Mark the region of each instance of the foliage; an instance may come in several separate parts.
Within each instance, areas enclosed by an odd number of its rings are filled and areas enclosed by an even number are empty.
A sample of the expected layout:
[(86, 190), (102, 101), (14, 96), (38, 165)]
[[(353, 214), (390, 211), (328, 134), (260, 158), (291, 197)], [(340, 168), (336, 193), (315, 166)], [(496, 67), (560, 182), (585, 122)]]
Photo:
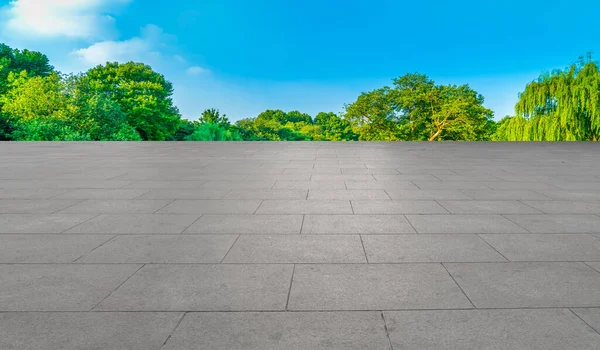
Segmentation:
[(46, 56), (39, 52), (15, 49), (0, 43), (0, 140), (118, 140), (228, 141), (251, 140), (280, 141), (345, 141), (456, 140), (531, 141), (598, 140), (600, 136), (600, 68), (589, 56), (565, 69), (542, 75), (526, 86), (516, 106), (516, 116), (508, 116), (496, 123), (492, 118), (493, 112), (483, 106), (484, 98), (468, 85), (439, 85), (425, 75), (417, 73), (409, 74), (394, 79), (392, 85), (361, 93), (353, 103), (346, 105), (344, 113), (321, 112), (314, 117), (296, 110), (287, 112), (277, 109), (269, 109), (252, 118), (241, 119), (233, 124), (217, 109), (205, 109), (197, 121), (182, 120), (172, 100), (173, 86), (165, 77), (143, 63), (124, 63), (110, 62), (93, 68), (82, 74), (66, 76), (54, 70)]
[(210, 123), (206, 122), (208, 123), (203, 123), (196, 127), (193, 133), (185, 137), (184, 140), (189, 141), (241, 141), (242, 139), (241, 135), (234, 130), (230, 130), (216, 123)]
[(394, 80), (394, 87), (385, 87), (360, 95), (357, 101), (346, 107), (346, 116), (353, 124), (360, 135), (360, 140), (426, 140), (430, 141), (439, 140), (482, 140), (489, 136), (486, 132), (491, 127), (493, 112), (483, 106), (484, 99), (467, 85), (437, 85), (425, 75), (417, 74), (408, 74)]
[(587, 59), (581, 59), (564, 70), (558, 70), (548, 74), (543, 74), (536, 80), (528, 84), (520, 96), (515, 108), (518, 116), (504, 121), (492, 138), (496, 140), (517, 141), (561, 141), (596, 140), (600, 137), (600, 74), (598, 66), (588, 55)]
[(131, 62), (123, 64), (109, 62), (105, 65), (100, 65), (91, 69), (77, 81), (77, 89), (86, 94), (100, 94), (105, 96), (117, 103), (126, 116), (127, 124), (133, 127), (144, 140), (164, 140), (175, 133), (178, 127), (180, 118), (179, 111), (172, 103), (173, 86), (162, 75), (153, 71), (150, 66), (140, 63)]

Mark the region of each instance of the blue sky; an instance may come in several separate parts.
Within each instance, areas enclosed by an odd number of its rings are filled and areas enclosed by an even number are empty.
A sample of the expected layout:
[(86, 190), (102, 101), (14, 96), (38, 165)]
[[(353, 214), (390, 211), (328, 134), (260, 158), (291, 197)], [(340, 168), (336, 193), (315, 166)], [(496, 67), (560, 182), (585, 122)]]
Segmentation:
[(58, 69), (64, 72), (82, 71), (105, 61), (141, 61), (149, 64), (173, 82), (176, 91), (174, 98), (184, 117), (195, 120), (204, 108), (218, 108), (233, 120), (254, 116), (266, 109), (298, 110), (314, 115), (320, 111), (342, 112), (344, 104), (353, 102), (359, 93), (390, 84), (392, 78), (411, 72), (423, 72), (440, 83), (469, 84), (486, 97), (486, 106), (495, 111), (497, 119), (512, 113), (519, 92), (542, 72), (566, 66), (588, 51), (600, 56), (600, 28), (597, 24), (600, 2), (591, 0), (574, 1), (556, 0), (451, 1), (443, 0), (402, 1), (398, 0), (305, 0), (301, 1), (249, 0), (194, 1), (188, 0), (1, 0), (0, 41), (15, 47), (39, 50), (47, 54)]

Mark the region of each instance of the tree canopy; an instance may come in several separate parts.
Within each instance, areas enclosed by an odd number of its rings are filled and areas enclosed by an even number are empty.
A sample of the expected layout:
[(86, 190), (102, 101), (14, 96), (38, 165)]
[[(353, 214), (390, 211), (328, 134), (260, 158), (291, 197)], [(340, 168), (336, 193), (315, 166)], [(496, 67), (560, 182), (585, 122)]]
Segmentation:
[(68, 140), (236, 141), (243, 140), (284, 141), (404, 141), (484, 140), (512, 141), (598, 140), (600, 136), (600, 68), (588, 55), (566, 69), (544, 74), (526, 86), (515, 107), (516, 114), (495, 122), (492, 111), (484, 106), (484, 97), (468, 85), (438, 84), (425, 74), (409, 73), (392, 80), (392, 84), (362, 93), (339, 114), (324, 111), (312, 116), (297, 110), (268, 109), (261, 113), (232, 122), (216, 108), (205, 109), (195, 120), (182, 119), (178, 109), (173, 102), (173, 86), (164, 76), (145, 64), (133, 62), (108, 62), (76, 75), (66, 75), (56, 71), (44, 54), (34, 51), (15, 49), (0, 43), (0, 140), (35, 140), (39, 141)]
[(536, 80), (526, 86), (524, 92), (519, 95), (519, 100), (515, 106), (516, 116), (503, 119), (494, 137), (495, 140), (517, 141), (566, 141), (589, 140), (597, 141), (600, 136), (600, 75), (598, 64), (589, 57), (580, 60), (566, 69), (543, 74)]

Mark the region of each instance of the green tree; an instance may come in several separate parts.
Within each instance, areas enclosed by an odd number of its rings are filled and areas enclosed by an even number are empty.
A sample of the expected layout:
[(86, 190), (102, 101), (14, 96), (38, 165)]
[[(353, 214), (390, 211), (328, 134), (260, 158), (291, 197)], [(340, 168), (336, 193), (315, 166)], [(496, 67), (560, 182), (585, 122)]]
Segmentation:
[(384, 140), (389, 141), (398, 140), (398, 117), (390, 88), (385, 87), (366, 93), (362, 93), (355, 102), (346, 106), (345, 118), (351, 123), (356, 131), (359, 135), (359, 139), (368, 141), (373, 140)]
[(91, 69), (79, 80), (77, 88), (84, 93), (90, 95), (97, 93), (105, 96), (117, 103), (126, 116), (127, 123), (134, 128), (144, 140), (164, 140), (175, 133), (179, 125), (180, 117), (178, 109), (174, 106), (172, 100), (173, 88), (171, 83), (165, 79), (163, 75), (154, 72), (150, 66), (140, 63), (131, 62), (123, 64), (109, 62), (105, 65), (100, 65)]
[(230, 125), (230, 123), (225, 114), (221, 115), (219, 111), (213, 108), (211, 109), (207, 109), (203, 111), (201, 117), (199, 118), (199, 122), (202, 123), (211, 123), (218, 124), (222, 126), (226, 127)]
[(233, 130), (229, 130), (223, 126), (216, 123), (205, 122), (207, 123), (202, 123), (197, 126), (196, 127), (193, 133), (185, 137), (185, 141), (241, 141), (242, 139), (241, 135), (237, 131)]
[(332, 112), (327, 113), (325, 112), (319, 112), (315, 118), (315, 125), (319, 125), (324, 140), (338, 141), (349, 140), (358, 140), (358, 135), (353, 131), (351, 123), (348, 120), (344, 119)]
[(589, 57), (581, 59), (564, 70), (558, 70), (548, 74), (543, 74), (536, 80), (527, 85), (524, 92), (519, 95), (519, 100), (515, 107), (517, 116), (503, 120), (493, 139), (512, 141), (567, 141), (590, 140), (597, 141), (600, 137), (600, 75), (598, 64)]

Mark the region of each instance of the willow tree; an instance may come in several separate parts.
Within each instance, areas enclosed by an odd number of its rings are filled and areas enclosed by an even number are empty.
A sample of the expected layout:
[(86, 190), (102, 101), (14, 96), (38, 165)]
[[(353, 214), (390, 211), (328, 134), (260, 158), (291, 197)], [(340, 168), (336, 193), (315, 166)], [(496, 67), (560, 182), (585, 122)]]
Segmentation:
[(518, 116), (506, 121), (505, 125), (498, 129), (496, 139), (512, 141), (559, 141), (598, 140), (600, 136), (600, 75), (598, 64), (592, 61), (590, 55), (585, 59), (581, 58), (578, 62), (572, 65), (565, 70), (558, 70), (548, 74), (543, 74), (536, 80), (527, 85), (524, 92), (520, 94), (515, 109)]

